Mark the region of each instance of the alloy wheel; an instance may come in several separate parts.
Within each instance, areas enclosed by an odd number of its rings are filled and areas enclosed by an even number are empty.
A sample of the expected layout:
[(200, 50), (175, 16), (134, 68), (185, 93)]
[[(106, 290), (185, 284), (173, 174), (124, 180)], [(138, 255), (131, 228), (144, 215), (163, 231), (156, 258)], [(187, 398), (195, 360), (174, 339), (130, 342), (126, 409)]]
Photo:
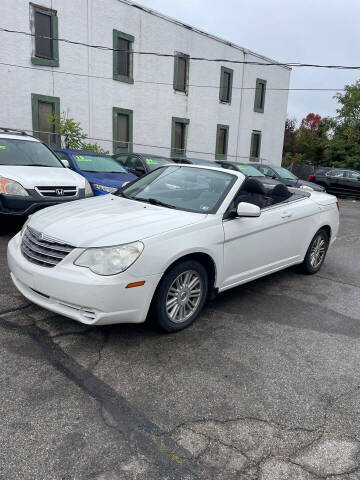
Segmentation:
[(326, 252), (326, 243), (322, 235), (318, 235), (314, 241), (310, 252), (310, 261), (312, 268), (316, 269), (320, 266), (324, 259)]
[(166, 312), (169, 319), (175, 323), (181, 323), (187, 321), (196, 311), (201, 301), (203, 293), (203, 282), (199, 273), (194, 270), (187, 270), (178, 275), (172, 283), (166, 295)]

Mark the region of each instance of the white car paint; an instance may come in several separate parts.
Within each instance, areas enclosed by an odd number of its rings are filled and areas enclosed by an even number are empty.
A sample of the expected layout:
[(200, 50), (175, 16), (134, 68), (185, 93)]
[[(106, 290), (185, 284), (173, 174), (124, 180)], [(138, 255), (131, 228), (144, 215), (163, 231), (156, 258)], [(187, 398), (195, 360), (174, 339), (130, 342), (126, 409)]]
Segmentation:
[[(335, 239), (338, 231), (339, 217), (335, 197), (319, 192), (313, 192), (293, 202), (281, 203), (262, 210), (260, 217), (223, 219), (223, 215), (245, 178), (240, 172), (226, 170), (236, 181), (215, 214), (199, 214), (169, 209), (109, 195), (80, 201), (76, 203), (52, 207), (34, 214), (28, 225), (39, 232), (75, 247), (73, 251), (53, 268), (43, 267), (29, 262), (21, 253), (21, 233), (17, 234), (8, 245), (8, 262), (14, 284), (24, 296), (43, 307), (81, 322), (91, 324), (103, 324), (127, 322), (139, 323), (144, 321), (157, 286), (167, 268), (175, 261), (190, 253), (205, 253), (214, 261), (216, 275), (214, 287), (221, 291), (302, 262), (314, 234), (323, 226), (331, 227), (331, 244)], [(87, 268), (74, 265), (74, 261), (89, 247), (115, 246), (140, 240), (144, 245), (143, 251), (137, 260), (123, 273), (105, 277), (93, 273)], [(128, 289), (124, 288), (129, 282), (145, 281), (144, 286)], [(213, 168), (192, 165), (185, 168)]]

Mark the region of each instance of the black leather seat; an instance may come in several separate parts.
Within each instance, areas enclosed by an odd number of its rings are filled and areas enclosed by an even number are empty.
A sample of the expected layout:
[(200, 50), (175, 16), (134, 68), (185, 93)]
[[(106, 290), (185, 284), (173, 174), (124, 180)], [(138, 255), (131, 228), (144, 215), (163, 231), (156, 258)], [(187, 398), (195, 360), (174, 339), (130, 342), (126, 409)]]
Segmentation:
[(271, 199), (267, 195), (265, 188), (262, 183), (257, 180), (253, 178), (247, 178), (244, 182), (239, 191), (236, 198), (238, 204), (240, 202), (245, 202), (253, 204), (258, 206), (261, 208), (265, 208), (271, 204)]
[(271, 193), (272, 204), (274, 205), (275, 204), (280, 203), (287, 200), (292, 194), (284, 184), (279, 184), (274, 187), (274, 188)]

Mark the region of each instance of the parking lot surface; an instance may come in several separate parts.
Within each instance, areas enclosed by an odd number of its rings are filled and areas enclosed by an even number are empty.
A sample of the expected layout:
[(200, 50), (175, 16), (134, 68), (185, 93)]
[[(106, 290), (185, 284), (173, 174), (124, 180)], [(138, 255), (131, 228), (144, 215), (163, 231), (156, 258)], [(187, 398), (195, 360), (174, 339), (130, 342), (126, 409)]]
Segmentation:
[(0, 243), (0, 416), (1, 422), (0, 479), (27, 480), (219, 479), (270, 480), (360, 479), (360, 203), (345, 199), (341, 203), (341, 226), (337, 242), (330, 250), (322, 270), (315, 276), (304, 276), (295, 269), (290, 269), (226, 292), (210, 303), (193, 326), (177, 334), (163, 335), (144, 325), (121, 325), (102, 327), (87, 327), (32, 305), (17, 292), (11, 283), (6, 262), (6, 244), (17, 228), (1, 226)]

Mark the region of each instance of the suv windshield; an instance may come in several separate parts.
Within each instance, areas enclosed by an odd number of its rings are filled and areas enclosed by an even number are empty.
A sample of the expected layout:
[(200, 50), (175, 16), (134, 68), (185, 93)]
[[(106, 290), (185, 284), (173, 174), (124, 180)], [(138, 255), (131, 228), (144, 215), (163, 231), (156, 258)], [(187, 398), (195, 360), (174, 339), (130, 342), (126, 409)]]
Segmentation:
[(124, 188), (114, 195), (122, 196), (136, 200), (182, 210), (200, 213), (215, 213), (223, 200), (236, 180), (235, 176), (230, 174), (203, 168), (197, 168), (182, 166), (171, 166), (167, 167), (162, 167), (141, 178), (134, 183)]
[(254, 167), (250, 165), (237, 165), (238, 170), (242, 172), (245, 175), (251, 177), (264, 177), (265, 175)]
[(279, 176), (284, 179), (290, 179), (297, 180), (298, 178), (293, 173), (286, 169), (281, 167), (274, 167), (274, 169)]
[(3, 138), (0, 138), (0, 165), (19, 166), (36, 166), (51, 167), (64, 168), (60, 161), (52, 151), (40, 142), (27, 140)]
[(73, 154), (77, 167), (82, 171), (86, 172), (107, 173), (128, 173), (126, 169), (117, 161), (113, 158), (109, 156), (102, 156), (87, 154)]

